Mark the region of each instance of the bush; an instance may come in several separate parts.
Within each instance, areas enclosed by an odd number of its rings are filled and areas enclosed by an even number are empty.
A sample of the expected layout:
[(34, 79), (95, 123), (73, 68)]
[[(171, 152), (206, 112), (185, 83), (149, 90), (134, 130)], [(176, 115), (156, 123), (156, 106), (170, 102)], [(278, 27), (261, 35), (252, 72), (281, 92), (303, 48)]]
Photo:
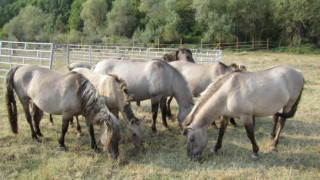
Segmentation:
[(307, 44), (298, 46), (290, 47), (280, 47), (273, 49), (273, 52), (282, 52), (298, 54), (320, 54), (320, 50), (316, 45), (312, 44)]

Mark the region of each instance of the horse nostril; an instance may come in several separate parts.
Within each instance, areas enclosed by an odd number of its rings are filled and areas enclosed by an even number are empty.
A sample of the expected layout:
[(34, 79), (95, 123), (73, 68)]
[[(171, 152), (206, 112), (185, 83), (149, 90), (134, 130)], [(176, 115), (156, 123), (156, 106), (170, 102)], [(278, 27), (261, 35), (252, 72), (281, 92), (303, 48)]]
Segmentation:
[(131, 134), (134, 136), (132, 137), (136, 137), (136, 133)]

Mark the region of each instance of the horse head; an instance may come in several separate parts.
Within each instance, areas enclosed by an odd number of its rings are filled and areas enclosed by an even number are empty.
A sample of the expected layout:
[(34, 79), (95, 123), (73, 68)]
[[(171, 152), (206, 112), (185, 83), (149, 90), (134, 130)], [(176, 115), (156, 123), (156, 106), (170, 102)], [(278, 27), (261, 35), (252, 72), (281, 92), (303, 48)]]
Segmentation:
[(194, 59), (193, 59), (191, 50), (186, 48), (182, 48), (182, 49), (177, 50), (177, 60), (187, 61), (190, 62), (195, 63)]
[(202, 128), (198, 127), (194, 125), (191, 124), (183, 129), (183, 134), (187, 136), (187, 153), (188, 157), (192, 159), (196, 159), (199, 158), (207, 144), (208, 139), (207, 132), (207, 131)]

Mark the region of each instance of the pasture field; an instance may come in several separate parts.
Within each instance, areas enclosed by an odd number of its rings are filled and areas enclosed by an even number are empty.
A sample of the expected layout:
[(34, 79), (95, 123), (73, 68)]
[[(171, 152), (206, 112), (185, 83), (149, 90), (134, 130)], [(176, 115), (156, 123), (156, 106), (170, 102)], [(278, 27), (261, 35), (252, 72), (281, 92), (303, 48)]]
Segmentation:
[[(54, 116), (55, 125), (51, 126), (48, 115), (45, 115), (40, 125), (43, 133), (42, 143), (38, 143), (32, 140), (30, 130), (19, 101), (18, 114), (19, 135), (14, 135), (10, 129), (4, 99), (4, 85), (0, 88), (1, 98), (0, 115), (1, 119), (0, 134), (0, 179), (144, 179), (300, 179), (320, 179), (320, 173), (320, 62), (320, 55), (299, 55), (265, 52), (246, 52), (238, 53), (224, 52), (223, 61), (227, 64), (234, 62), (245, 64), (248, 70), (253, 71), (261, 70), (275, 65), (284, 64), (300, 69), (303, 73), (306, 81), (303, 94), (295, 117), (287, 120), (278, 145), (278, 152), (272, 152), (269, 148), (271, 144), (270, 133), (272, 129), (272, 117), (257, 118), (255, 130), (256, 139), (260, 149), (259, 154), (261, 158), (255, 162), (251, 160), (251, 143), (247, 137), (242, 123), (236, 119), (239, 127), (235, 128), (229, 125), (226, 131), (222, 148), (217, 155), (210, 156), (209, 152), (215, 144), (218, 134), (218, 129), (210, 127), (209, 132), (209, 141), (200, 161), (190, 161), (186, 154), (186, 137), (181, 135), (177, 120), (168, 122), (171, 130), (165, 130), (161, 123), (161, 115), (159, 114), (157, 124), (159, 135), (152, 138), (151, 125), (151, 108), (150, 101), (143, 101), (141, 108), (132, 103), (137, 117), (146, 117), (143, 122), (145, 141), (145, 152), (135, 153), (133, 145), (126, 140), (125, 125), (121, 117), (122, 135), (123, 141), (120, 145), (120, 154), (117, 160), (108, 159), (106, 152), (96, 154), (90, 148), (89, 136), (85, 127), (85, 122), (80, 118), (84, 135), (77, 138), (75, 127), (70, 127), (65, 139), (65, 143), (69, 150), (65, 152), (58, 151), (58, 140), (61, 130), (61, 116)], [(53, 62), (53, 68), (66, 73), (65, 62)], [(173, 103), (172, 109), (174, 114), (177, 115), (177, 104)]]

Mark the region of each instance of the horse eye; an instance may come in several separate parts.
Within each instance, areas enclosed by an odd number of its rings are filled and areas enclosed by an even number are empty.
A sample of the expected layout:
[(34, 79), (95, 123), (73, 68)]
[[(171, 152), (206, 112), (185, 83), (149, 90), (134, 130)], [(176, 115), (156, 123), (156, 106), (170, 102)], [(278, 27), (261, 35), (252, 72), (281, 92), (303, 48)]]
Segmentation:
[(193, 142), (195, 138), (193, 137), (195, 136), (191, 136), (190, 139), (191, 142)]

